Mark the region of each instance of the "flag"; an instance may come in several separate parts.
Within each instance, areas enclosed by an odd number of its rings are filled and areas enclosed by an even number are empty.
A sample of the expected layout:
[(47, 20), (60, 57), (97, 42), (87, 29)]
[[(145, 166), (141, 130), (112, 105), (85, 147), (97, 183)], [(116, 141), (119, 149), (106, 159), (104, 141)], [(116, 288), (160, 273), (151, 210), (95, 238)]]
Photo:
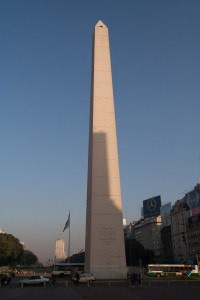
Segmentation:
[(69, 215), (66, 223), (64, 227), (63, 232), (70, 226), (70, 213), (69, 211)]

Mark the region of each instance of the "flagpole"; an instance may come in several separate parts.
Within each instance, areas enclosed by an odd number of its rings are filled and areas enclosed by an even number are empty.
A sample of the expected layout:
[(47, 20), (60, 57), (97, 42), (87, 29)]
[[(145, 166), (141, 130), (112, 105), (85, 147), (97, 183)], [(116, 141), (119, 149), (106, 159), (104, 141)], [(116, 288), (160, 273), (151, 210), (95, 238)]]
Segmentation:
[[(69, 223), (69, 238), (68, 251), (68, 263), (70, 263), (70, 226), (71, 220)], [(69, 213), (69, 219), (70, 217), (70, 211)]]
[(63, 232), (68, 228), (69, 228), (69, 236), (68, 251), (68, 263), (70, 263), (70, 210), (69, 213), (67, 221), (64, 227)]

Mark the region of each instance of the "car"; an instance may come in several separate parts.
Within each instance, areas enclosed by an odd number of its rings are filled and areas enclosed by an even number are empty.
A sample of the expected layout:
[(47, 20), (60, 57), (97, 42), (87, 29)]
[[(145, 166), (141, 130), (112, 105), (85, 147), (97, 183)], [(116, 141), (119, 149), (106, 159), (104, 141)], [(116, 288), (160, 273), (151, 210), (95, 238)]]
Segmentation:
[[(81, 283), (88, 283), (88, 281), (91, 285), (96, 279), (95, 276), (92, 274), (81, 274), (80, 273), (78, 282)], [(77, 282), (77, 278), (75, 275), (72, 279), (73, 282)]]
[(49, 279), (44, 277), (40, 275), (36, 275), (32, 276), (27, 279), (20, 280), (19, 282), (20, 286), (21, 284), (28, 285), (43, 285), (45, 283), (49, 283)]
[(2, 273), (4, 272), (0, 273), (0, 278), (1, 284), (9, 284), (10, 280), (11, 282), (11, 277), (9, 273)]

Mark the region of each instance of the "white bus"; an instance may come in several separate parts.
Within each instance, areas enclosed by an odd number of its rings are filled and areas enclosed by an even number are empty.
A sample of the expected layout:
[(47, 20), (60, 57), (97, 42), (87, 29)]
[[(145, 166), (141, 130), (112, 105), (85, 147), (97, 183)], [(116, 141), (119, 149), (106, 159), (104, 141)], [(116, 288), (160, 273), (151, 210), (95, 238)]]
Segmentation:
[(81, 273), (83, 272), (84, 268), (84, 263), (55, 263), (53, 269), (52, 275), (54, 276), (65, 277), (73, 277), (73, 276), (76, 272)]
[(198, 276), (199, 274), (197, 265), (191, 265), (173, 264), (149, 264), (147, 268), (147, 275), (153, 277), (161, 277), (174, 276)]

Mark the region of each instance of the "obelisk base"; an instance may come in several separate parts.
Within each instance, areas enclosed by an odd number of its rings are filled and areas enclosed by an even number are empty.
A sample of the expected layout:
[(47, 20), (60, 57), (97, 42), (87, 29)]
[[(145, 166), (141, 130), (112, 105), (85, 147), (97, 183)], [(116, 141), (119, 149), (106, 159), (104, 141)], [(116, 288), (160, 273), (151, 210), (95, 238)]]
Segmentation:
[(89, 274), (87, 273), (95, 275), (95, 278), (98, 279), (126, 279), (127, 277), (127, 272), (125, 268), (121, 267), (115, 267), (101, 266), (99, 266), (97, 267), (86, 268), (84, 273)]

